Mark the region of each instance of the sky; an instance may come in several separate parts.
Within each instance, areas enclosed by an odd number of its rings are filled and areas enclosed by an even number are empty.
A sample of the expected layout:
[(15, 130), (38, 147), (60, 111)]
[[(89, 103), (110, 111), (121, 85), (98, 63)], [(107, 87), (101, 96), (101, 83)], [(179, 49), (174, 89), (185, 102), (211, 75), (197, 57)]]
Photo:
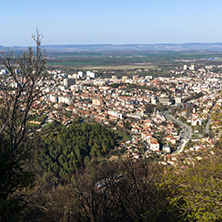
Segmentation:
[(0, 0), (0, 5), (1, 9), (0, 16), (0, 45), (7, 46), (30, 46), (34, 45), (31, 33), (35, 33), (37, 28), (43, 36), (42, 43), (44, 45), (86, 44), (145, 44), (168, 43), (189, 43), (204, 42), (209, 43), (218, 42), (222, 42), (222, 0), (216, 0), (135, 0), (37, 0)]

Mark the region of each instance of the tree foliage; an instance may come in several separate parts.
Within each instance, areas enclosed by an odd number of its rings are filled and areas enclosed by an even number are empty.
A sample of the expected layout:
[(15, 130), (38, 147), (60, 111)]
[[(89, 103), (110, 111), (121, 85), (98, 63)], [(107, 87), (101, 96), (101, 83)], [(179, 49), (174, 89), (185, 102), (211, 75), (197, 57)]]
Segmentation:
[[(37, 208), (29, 204), (26, 216), (33, 221), (78, 221), (82, 222), (89, 221), (93, 221), (97, 222), (104, 221), (161, 221), (184, 221), (178, 216), (179, 212), (178, 209), (171, 206), (169, 196), (172, 195), (172, 190), (168, 188), (168, 185), (164, 185), (164, 168), (158, 164), (149, 162), (146, 160), (138, 160), (136, 161), (127, 159), (123, 161), (117, 161), (113, 162), (109, 161), (100, 162), (99, 164), (93, 161), (84, 171), (75, 175), (73, 182), (67, 185), (59, 186), (54, 189), (46, 189), (44, 193), (42, 189), (33, 199)], [(38, 219), (41, 217), (41, 220), (36, 220), (38, 214)]]
[(200, 98), (204, 95), (201, 91), (200, 93), (194, 93), (192, 96), (185, 99), (184, 98), (184, 103), (186, 103), (192, 100), (199, 99)]
[(154, 112), (155, 106), (155, 105), (148, 103), (146, 104), (145, 105), (146, 113), (151, 114)]
[[(92, 221), (175, 221), (175, 219), (177, 214), (176, 209), (171, 208), (168, 199), (171, 193), (167, 186), (163, 185), (162, 180), (164, 173), (164, 168), (158, 164), (149, 162), (146, 160), (124, 160), (126, 161), (110, 162), (106, 162), (98, 166), (96, 169), (86, 173), (78, 178), (77, 175), (73, 191), (80, 203), (82, 216), (86, 219)], [(83, 183), (83, 178), (85, 179)]]
[[(31, 185), (33, 181), (33, 176), (31, 172), (25, 171), (21, 165), (21, 163), (17, 161), (17, 157), (10, 152), (2, 152), (2, 146), (0, 143), (0, 200), (0, 221), (18, 221), (20, 211), (24, 208), (25, 204), (23, 200), (23, 196), (21, 195), (19, 191), (25, 188), (27, 188)], [(6, 143), (3, 144), (6, 146)]]
[(215, 155), (207, 153), (202, 153), (202, 160), (198, 160), (193, 155), (189, 164), (173, 166), (163, 166), (155, 162), (144, 159), (138, 160), (129, 160), (131, 159), (111, 161), (105, 160), (98, 162), (91, 160), (87, 167), (77, 172), (74, 176), (73, 180), (66, 184), (51, 188), (48, 182), (44, 183), (40, 188), (36, 187), (31, 191), (32, 203), (28, 204), (28, 207), (24, 216), (28, 218), (32, 221), (124, 221), (176, 221), (221, 221), (222, 216), (221, 209), (222, 192), (221, 175), (222, 170), (221, 161), (221, 150), (214, 150)]
[(52, 177), (57, 180), (62, 181), (66, 178), (74, 174), (78, 171), (78, 168), (86, 166), (90, 159), (99, 157), (108, 153), (110, 149), (113, 149), (117, 143), (118, 135), (104, 126), (98, 124), (78, 123), (79, 122), (69, 125), (68, 127), (62, 126), (58, 129), (58, 128), (46, 136), (42, 136), (40, 144), (41, 144), (40, 148), (37, 151), (36, 156), (38, 164), (37, 165), (38, 170), (46, 175), (53, 175)]
[(222, 166), (221, 159), (222, 155), (221, 150), (216, 149), (218, 150), (214, 150), (214, 154), (211, 152), (207, 152), (202, 155), (201, 160), (196, 160), (194, 156), (192, 159), (192, 164), (187, 166), (182, 170), (177, 169), (177, 174), (168, 174), (169, 183), (174, 191), (174, 195), (170, 197), (171, 201), (186, 217), (186, 221), (222, 221), (222, 213), (221, 209), (222, 203)]

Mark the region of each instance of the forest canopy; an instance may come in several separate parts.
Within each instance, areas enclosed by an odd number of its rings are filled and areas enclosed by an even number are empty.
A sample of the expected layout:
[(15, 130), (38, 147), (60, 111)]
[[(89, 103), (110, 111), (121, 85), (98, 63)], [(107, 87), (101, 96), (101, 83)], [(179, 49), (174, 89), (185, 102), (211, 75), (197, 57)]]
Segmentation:
[(35, 166), (42, 174), (47, 175), (51, 175), (55, 179), (64, 180), (67, 176), (71, 176), (77, 172), (78, 168), (86, 166), (89, 161), (93, 158), (96, 158), (106, 154), (117, 145), (118, 140), (119, 136), (111, 130), (99, 124), (92, 124), (84, 122), (84, 123), (77, 122), (72, 124), (67, 127), (63, 126), (58, 127), (46, 135), (43, 135), (40, 140), (40, 148), (35, 151), (37, 162)]

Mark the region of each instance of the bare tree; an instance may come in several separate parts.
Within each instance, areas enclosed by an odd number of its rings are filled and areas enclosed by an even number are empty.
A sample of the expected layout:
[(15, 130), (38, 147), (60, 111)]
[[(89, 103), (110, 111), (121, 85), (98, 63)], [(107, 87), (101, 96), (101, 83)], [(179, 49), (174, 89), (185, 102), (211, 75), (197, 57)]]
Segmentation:
[(26, 157), (25, 155), (28, 150), (25, 143), (27, 134), (27, 123), (33, 106), (40, 104), (39, 99), (45, 95), (45, 90), (48, 86), (47, 81), (46, 63), (45, 54), (41, 47), (41, 39), (42, 37), (37, 29), (37, 34), (33, 38), (36, 44), (36, 49), (28, 48), (28, 51), (18, 52), (13, 52), (11, 49), (3, 53), (0, 58), (0, 63), (4, 66), (8, 73), (4, 75), (0, 75), (0, 221), (18, 221), (17, 215), (18, 216), (21, 209), (23, 197), (18, 193), (23, 188), (29, 186), (32, 182), (32, 176), (30, 172), (23, 169), (22, 162)]
[[(8, 72), (8, 75), (1, 76), (0, 81), (1, 108), (0, 129), (0, 134), (4, 136), (7, 140), (9, 142), (9, 146), (2, 146), (2, 151), (4, 152), (8, 151), (12, 153), (20, 152), (19, 147), (26, 134), (28, 116), (33, 106), (38, 104), (40, 99), (44, 94), (46, 86), (47, 74), (46, 69), (46, 65), (45, 52), (41, 48), (41, 39), (42, 37), (38, 31), (35, 37), (33, 34), (33, 38), (36, 44), (36, 49), (34, 50), (30, 47), (27, 51), (21, 52), (16, 53), (10, 50), (9, 50), (1, 55), (0, 60), (1, 62)], [(1, 143), (3, 142), (1, 137)]]
[(92, 169), (92, 172), (86, 172), (82, 175), (77, 175), (73, 189), (73, 193), (77, 201), (79, 201), (80, 211), (83, 217), (82, 221), (161, 221), (174, 221), (176, 214), (170, 207), (168, 199), (171, 192), (167, 187), (163, 185), (162, 181), (164, 174), (164, 168), (158, 164), (149, 162), (146, 160), (123, 160), (125, 161), (109, 162), (99, 165), (96, 169)]

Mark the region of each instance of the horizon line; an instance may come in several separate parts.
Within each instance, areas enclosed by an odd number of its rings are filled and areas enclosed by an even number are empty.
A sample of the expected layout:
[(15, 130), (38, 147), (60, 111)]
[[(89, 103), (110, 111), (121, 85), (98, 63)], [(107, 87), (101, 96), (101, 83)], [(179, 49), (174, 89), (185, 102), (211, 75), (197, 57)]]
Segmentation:
[[(53, 44), (43, 44), (41, 45), (42, 47), (47, 46), (120, 46), (137, 45), (177, 45), (194, 44), (222, 44), (222, 40), (221, 42), (193, 42), (175, 43), (93, 43), (89, 44), (85, 43), (71, 43)], [(10, 45), (4, 46), (6, 45), (0, 45), (0, 47), (30, 47), (30, 46), (31, 45)], [(31, 47), (34, 47), (36, 45), (32, 45)]]

